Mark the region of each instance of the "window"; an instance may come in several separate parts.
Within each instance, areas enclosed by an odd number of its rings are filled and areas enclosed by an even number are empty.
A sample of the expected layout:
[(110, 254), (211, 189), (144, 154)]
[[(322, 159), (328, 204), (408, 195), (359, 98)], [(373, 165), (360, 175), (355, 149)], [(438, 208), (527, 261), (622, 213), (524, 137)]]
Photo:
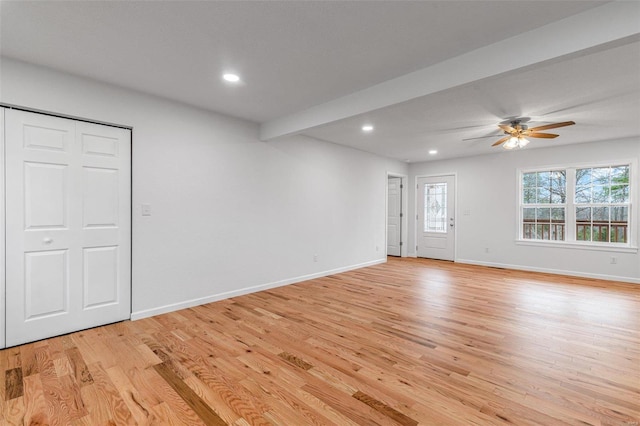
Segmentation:
[(425, 195), (424, 228), (424, 232), (431, 232), (446, 233), (447, 203), (447, 182), (425, 185)]
[(593, 241), (617, 243), (628, 243), (629, 191), (629, 165), (607, 167), (587, 168), (576, 169), (575, 201), (576, 205), (576, 240), (581, 241)]
[(588, 167), (573, 167), (521, 172), (520, 213), (520, 239), (525, 240), (584, 242), (615, 244), (629, 244), (631, 207), (630, 164), (615, 165)]
[(522, 235), (524, 239), (551, 240), (565, 240), (566, 188), (566, 170), (561, 170), (524, 173), (522, 179), (523, 197), (522, 218), (523, 222)]

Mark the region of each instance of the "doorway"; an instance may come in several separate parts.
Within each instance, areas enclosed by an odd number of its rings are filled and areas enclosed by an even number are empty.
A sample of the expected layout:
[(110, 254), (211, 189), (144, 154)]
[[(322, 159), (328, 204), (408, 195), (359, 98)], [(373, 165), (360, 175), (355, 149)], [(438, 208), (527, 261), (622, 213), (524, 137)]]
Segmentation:
[(417, 256), (421, 257), (453, 261), (455, 260), (455, 175), (417, 177), (417, 233)]

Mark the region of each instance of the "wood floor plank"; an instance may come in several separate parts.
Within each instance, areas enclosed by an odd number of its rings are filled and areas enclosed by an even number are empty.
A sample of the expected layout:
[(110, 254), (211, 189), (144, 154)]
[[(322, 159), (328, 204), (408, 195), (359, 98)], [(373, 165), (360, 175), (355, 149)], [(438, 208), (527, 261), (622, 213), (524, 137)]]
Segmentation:
[(358, 391), (352, 395), (356, 399), (368, 405), (377, 411), (389, 417), (401, 425), (406, 426), (417, 426), (418, 422), (386, 404), (360, 391)]
[(12, 369), (5, 371), (5, 400), (9, 400), (23, 396), (23, 384), (22, 367), (17, 367)]
[(24, 391), (25, 409), (23, 421), (24, 425), (46, 425), (51, 423), (47, 413), (47, 407), (42, 384), (39, 374), (32, 374), (23, 378), (24, 386)]
[(0, 424), (147, 425), (201, 425), (205, 424), (254, 425), (490, 425), (640, 425), (640, 285), (492, 268), (426, 260), (390, 258), (387, 263), (131, 322), (123, 322), (0, 351), (0, 371), (5, 377), (5, 385), (0, 387)]
[(188, 386), (184, 382), (176, 373), (174, 369), (164, 362), (153, 366), (153, 367), (165, 380), (180, 396), (206, 424), (211, 426), (226, 425), (226, 422), (221, 418)]

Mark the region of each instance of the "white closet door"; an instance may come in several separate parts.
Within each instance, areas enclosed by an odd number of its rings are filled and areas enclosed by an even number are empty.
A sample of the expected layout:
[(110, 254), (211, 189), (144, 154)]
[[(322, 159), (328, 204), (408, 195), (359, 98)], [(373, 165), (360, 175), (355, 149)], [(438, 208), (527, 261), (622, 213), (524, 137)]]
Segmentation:
[(388, 204), (387, 227), (387, 255), (401, 256), (401, 190), (402, 179), (398, 177), (388, 177)]
[(130, 318), (130, 131), (113, 127), (96, 125), (9, 109), (6, 113), (6, 260), (6, 345), (10, 346)]
[(5, 227), (4, 214), (5, 211), (4, 206), (5, 195), (4, 190), (5, 189), (4, 182), (4, 140), (5, 132), (4, 119), (5, 109), (0, 107), (0, 349), (5, 348), (5, 308), (6, 304), (5, 299), (5, 255), (4, 251), (5, 245), (4, 231)]

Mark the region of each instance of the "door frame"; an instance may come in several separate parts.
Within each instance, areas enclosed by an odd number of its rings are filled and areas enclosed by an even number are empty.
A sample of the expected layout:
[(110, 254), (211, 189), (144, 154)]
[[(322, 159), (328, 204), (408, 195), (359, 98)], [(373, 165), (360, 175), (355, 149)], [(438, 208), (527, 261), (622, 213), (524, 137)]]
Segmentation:
[(133, 156), (134, 132), (132, 126), (97, 120), (32, 108), (22, 106), (8, 103), (0, 102), (0, 122), (2, 131), (0, 134), (0, 264), (2, 267), (0, 274), (0, 349), (6, 348), (6, 244), (5, 189), (6, 182), (5, 181), (5, 130), (6, 126), (5, 117), (5, 111), (12, 109), (22, 111), (55, 117), (66, 119), (130, 130), (130, 211), (129, 215), (130, 225), (129, 246), (130, 244), (130, 269), (129, 273), (130, 277), (130, 283), (129, 290), (130, 294), (129, 315), (129, 320), (133, 311), (133, 236), (134, 220), (133, 210), (134, 206), (133, 201), (134, 192), (133, 183), (134, 176), (133, 169)]
[(408, 217), (407, 213), (408, 209), (408, 176), (409, 175), (391, 172), (387, 172), (387, 175), (385, 179), (385, 217), (384, 232), (385, 236), (384, 245), (385, 258), (387, 255), (387, 251), (388, 237), (387, 233), (388, 223), (388, 207), (389, 203), (388, 190), (388, 181), (389, 177), (400, 178), (402, 187), (401, 190), (401, 210), (402, 214), (401, 221), (401, 241), (402, 243), (400, 251), (400, 257), (408, 257)]
[(420, 178), (434, 178), (446, 176), (453, 176), (454, 182), (454, 214), (455, 222), (453, 239), (454, 245), (454, 253), (453, 262), (457, 262), (458, 257), (457, 253), (458, 249), (458, 221), (459, 217), (458, 212), (458, 179), (457, 172), (443, 172), (443, 173), (415, 175), (414, 180), (414, 196), (415, 216), (414, 227), (415, 257), (417, 257), (418, 248), (418, 222), (419, 208), (422, 207), (418, 205), (418, 194), (419, 184), (418, 182)]

